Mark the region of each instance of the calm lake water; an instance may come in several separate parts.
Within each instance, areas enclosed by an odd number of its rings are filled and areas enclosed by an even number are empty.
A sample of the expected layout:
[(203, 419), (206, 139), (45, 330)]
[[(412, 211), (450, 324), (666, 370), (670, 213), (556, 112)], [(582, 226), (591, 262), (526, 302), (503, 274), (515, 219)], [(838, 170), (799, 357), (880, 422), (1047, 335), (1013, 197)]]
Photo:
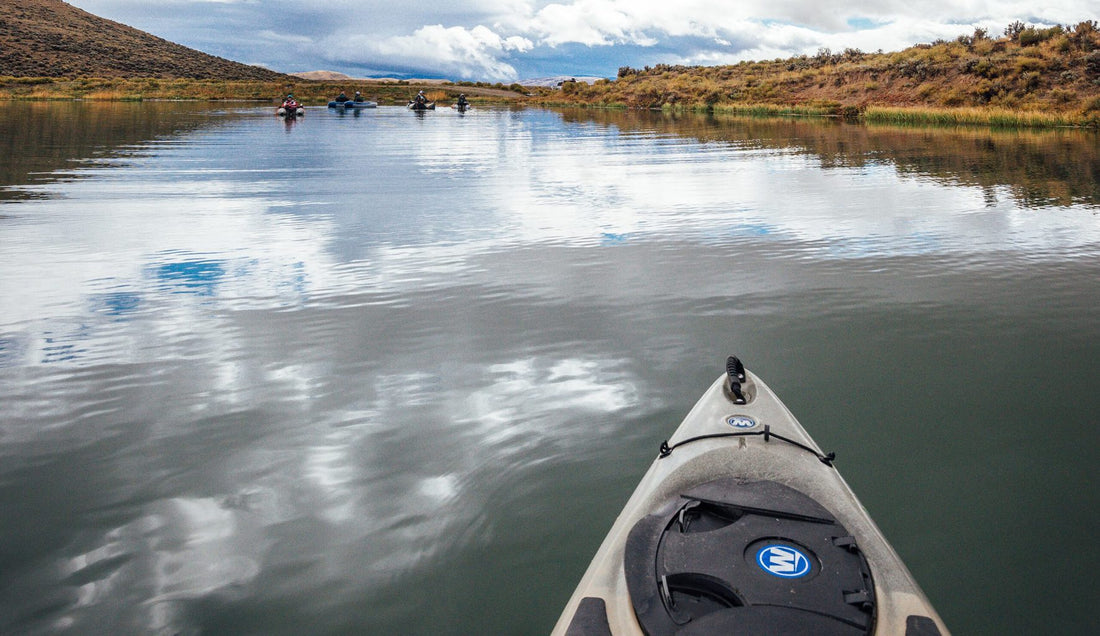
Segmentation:
[(313, 108), (301, 122), (283, 123), (266, 108), (185, 104), (7, 103), (0, 135), (0, 633), (329, 633), (540, 634), (548, 632), (607, 529), (658, 449), (734, 352), (765, 379), (826, 449), (956, 634), (1084, 633), (1094, 628), (1100, 563), (1096, 448), (1100, 392), (1100, 143), (1095, 133), (883, 128), (829, 122), (495, 109), (417, 114), (395, 107), (344, 115)]

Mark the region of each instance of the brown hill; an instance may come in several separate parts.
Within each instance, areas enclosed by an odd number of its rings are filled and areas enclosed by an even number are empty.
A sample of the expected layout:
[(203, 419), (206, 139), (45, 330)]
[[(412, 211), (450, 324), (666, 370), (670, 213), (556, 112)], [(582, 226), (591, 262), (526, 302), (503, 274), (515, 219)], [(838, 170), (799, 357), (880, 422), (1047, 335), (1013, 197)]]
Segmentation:
[(347, 75), (342, 73), (331, 71), (318, 70), (314, 71), (290, 73), (294, 76), (303, 79), (315, 81), (345, 81), (354, 79)]
[(237, 80), (277, 80), (287, 76), (264, 68), (242, 64), (200, 52), (107, 19), (101, 18), (58, 0), (0, 0), (0, 76), (33, 77), (141, 77)]
[(1100, 113), (1100, 27), (1092, 20), (1073, 25), (1039, 29), (1016, 22), (1006, 28), (1003, 37), (993, 37), (982, 29), (956, 39), (917, 45), (898, 52), (865, 53), (855, 48), (836, 53), (824, 48), (815, 55), (721, 66), (694, 67), (661, 65), (639, 69), (621, 67), (615, 81), (599, 81), (591, 86), (580, 83), (567, 83), (547, 101), (649, 108), (718, 109), (770, 105), (813, 108), (845, 114), (859, 114), (873, 107), (891, 107), (943, 109), (974, 108), (1019, 110), (1067, 114), (1079, 119), (1095, 119)]

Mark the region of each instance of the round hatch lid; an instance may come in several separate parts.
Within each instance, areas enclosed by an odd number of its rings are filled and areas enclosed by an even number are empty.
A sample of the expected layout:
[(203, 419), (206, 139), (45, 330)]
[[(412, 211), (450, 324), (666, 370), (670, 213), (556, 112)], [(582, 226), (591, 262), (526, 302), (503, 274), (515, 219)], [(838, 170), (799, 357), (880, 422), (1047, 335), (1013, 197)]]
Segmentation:
[(656, 513), (645, 517), (632, 528), (627, 541), (624, 560), (628, 588), (636, 615), (646, 634), (760, 633), (868, 634), (872, 630), (874, 614), (874, 588), (869, 567), (851, 534), (818, 502), (793, 488), (771, 481), (745, 481), (727, 478), (696, 486), (667, 501)]

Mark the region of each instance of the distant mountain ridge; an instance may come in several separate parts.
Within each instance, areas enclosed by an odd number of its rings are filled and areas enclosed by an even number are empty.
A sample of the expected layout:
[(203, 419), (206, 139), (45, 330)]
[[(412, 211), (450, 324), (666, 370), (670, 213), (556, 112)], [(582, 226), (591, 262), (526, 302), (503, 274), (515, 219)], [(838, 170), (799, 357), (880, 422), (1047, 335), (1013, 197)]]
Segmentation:
[(0, 0), (0, 76), (29, 77), (140, 77), (239, 80), (280, 80), (288, 76), (265, 68), (239, 63), (192, 49), (84, 11), (59, 0)]
[(518, 83), (524, 86), (528, 86), (557, 87), (568, 81), (573, 81), (580, 82), (591, 85), (600, 80), (609, 78), (590, 76), (568, 76), (562, 75), (559, 76), (536, 78), (521, 80)]
[[(432, 79), (410, 78), (403, 79), (393, 78), (354, 78), (339, 72), (324, 70), (317, 70), (305, 72), (297, 72), (289, 74), (299, 78), (316, 81), (340, 81), (405, 82), (421, 84), (446, 83), (453, 81), (442, 79)], [(559, 87), (565, 82), (575, 81), (590, 84), (607, 78), (591, 76), (574, 76), (561, 75), (557, 76), (537, 78), (522, 80), (515, 82), (523, 86), (536, 86), (553, 88)]]
[(289, 73), (291, 75), (303, 79), (315, 81), (343, 81), (355, 79), (343, 73), (333, 71), (319, 70), (314, 71)]

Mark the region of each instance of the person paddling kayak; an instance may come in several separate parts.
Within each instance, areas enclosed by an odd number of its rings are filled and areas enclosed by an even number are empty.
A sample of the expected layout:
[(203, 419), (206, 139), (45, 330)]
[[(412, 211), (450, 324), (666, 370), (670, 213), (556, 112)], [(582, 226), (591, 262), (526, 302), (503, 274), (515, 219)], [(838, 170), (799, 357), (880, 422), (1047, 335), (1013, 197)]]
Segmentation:
[(305, 111), (301, 104), (295, 100), (292, 94), (288, 94), (280, 106), (276, 111), (277, 115), (289, 118), (294, 118), (305, 113)]

